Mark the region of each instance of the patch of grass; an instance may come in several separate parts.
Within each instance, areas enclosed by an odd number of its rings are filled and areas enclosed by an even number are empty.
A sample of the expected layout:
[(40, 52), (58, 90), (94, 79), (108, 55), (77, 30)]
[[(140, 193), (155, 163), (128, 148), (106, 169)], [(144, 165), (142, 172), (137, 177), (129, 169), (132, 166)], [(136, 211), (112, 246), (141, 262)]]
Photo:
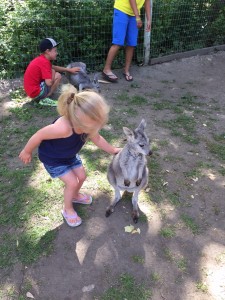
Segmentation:
[(160, 235), (165, 238), (171, 238), (175, 236), (176, 235), (175, 228), (172, 226), (167, 226), (169, 227), (165, 227), (160, 230)]
[(29, 108), (20, 107), (16, 107), (14, 108), (10, 108), (9, 111), (15, 115), (18, 119), (23, 121), (27, 121), (31, 120), (32, 116), (31, 110), (27, 109)]
[(173, 119), (169, 120), (161, 121), (159, 124), (162, 126), (171, 130), (172, 135), (176, 136), (181, 137), (182, 140), (188, 143), (194, 144), (198, 144), (199, 142), (198, 138), (195, 135), (195, 129), (196, 123), (193, 117), (188, 116), (184, 114), (182, 114)]
[(53, 248), (53, 242), (56, 236), (57, 231), (55, 230), (50, 230), (50, 232), (47, 228), (43, 228), (42, 226), (38, 227), (36, 224), (36, 227), (33, 227), (28, 230), (25, 231), (27, 232), (22, 233), (18, 241), (17, 248), (17, 255), (20, 261), (26, 264), (28, 264), (36, 261), (40, 256), (41, 255), (48, 255), (52, 252)]
[(201, 175), (201, 171), (197, 168), (193, 168), (193, 169), (187, 172), (184, 172), (184, 176), (188, 178), (193, 178), (200, 177)]
[(99, 299), (104, 300), (120, 300), (124, 299), (135, 300), (139, 299), (144, 300), (148, 300), (150, 299), (152, 295), (152, 291), (151, 290), (146, 288), (143, 284), (137, 284), (135, 281), (134, 277), (128, 274), (122, 274), (116, 284), (114, 285), (106, 291), (104, 295)]
[(155, 93), (151, 93), (149, 96), (152, 98), (157, 98), (157, 99), (161, 97), (162, 96), (160, 92), (153, 92)]
[(174, 260), (174, 256), (170, 249), (166, 247), (163, 251), (164, 255), (167, 260), (172, 262)]
[(174, 109), (174, 105), (171, 101), (165, 100), (161, 102), (156, 102), (152, 103), (152, 108), (155, 110), (172, 110)]
[(164, 161), (171, 162), (175, 162), (184, 161), (184, 158), (178, 156), (174, 156), (168, 155), (164, 157)]
[(193, 95), (189, 94), (191, 93), (186, 93), (185, 95), (181, 96), (180, 100), (179, 101), (179, 105), (189, 106), (195, 104), (196, 104), (196, 102), (197, 96)]
[(219, 215), (220, 213), (220, 209), (215, 203), (213, 206), (213, 211), (215, 215)]
[(208, 288), (206, 284), (202, 282), (197, 282), (196, 285), (197, 290), (203, 292), (203, 293), (207, 293), (208, 292)]
[(156, 142), (160, 145), (158, 146), (164, 147), (168, 147), (169, 145), (169, 141), (167, 140), (163, 140)]
[(130, 99), (129, 95), (127, 94), (129, 93), (122, 92), (122, 93), (115, 96), (115, 99), (122, 101), (129, 101)]
[(141, 96), (135, 95), (136, 96), (132, 96), (130, 103), (131, 104), (136, 105), (140, 105), (138, 106), (142, 105), (146, 105), (148, 102), (149, 101), (145, 98)]
[(217, 143), (207, 142), (206, 144), (209, 151), (213, 154), (220, 160), (224, 162), (225, 160), (225, 145)]
[(131, 88), (141, 88), (141, 86), (139, 84), (135, 83), (131, 83), (130, 87), (131, 85)]
[(140, 264), (144, 264), (145, 260), (144, 257), (137, 255), (133, 255), (131, 258), (133, 262)]
[(151, 281), (153, 281), (155, 283), (159, 282), (160, 280), (161, 282), (161, 278), (160, 274), (156, 272), (152, 272), (150, 276)]
[(223, 167), (222, 167), (217, 171), (223, 176), (225, 176), (225, 168)]
[(130, 116), (137, 116), (137, 112), (134, 108), (130, 107), (125, 107), (124, 109), (124, 113), (125, 113)]
[(215, 141), (225, 144), (225, 133), (223, 133), (221, 134), (213, 135), (213, 137), (215, 140)]
[(221, 252), (221, 253), (217, 255), (215, 259), (218, 264), (224, 264), (225, 262), (225, 251)]
[(23, 298), (18, 298), (18, 293), (16, 289), (15, 285), (11, 284), (8, 284), (6, 288), (0, 286), (0, 299), (19, 300), (17, 299), (21, 300), (25, 300), (25, 298), (21, 299)]
[(194, 219), (189, 216), (185, 214), (182, 214), (181, 217), (182, 220), (188, 229), (189, 228), (192, 232), (194, 234), (198, 234), (200, 231), (199, 225), (194, 221)]
[(169, 200), (169, 202), (173, 205), (177, 207), (181, 205), (180, 196), (178, 193), (168, 193), (167, 196)]
[(149, 174), (149, 181), (150, 189), (152, 192), (157, 191), (162, 191), (163, 187), (163, 182), (164, 182), (161, 168), (159, 162), (156, 157), (156, 156), (153, 155), (149, 160), (148, 165), (150, 171)]
[(23, 88), (24, 87), (21, 87), (17, 89), (10, 92), (10, 96), (11, 100), (17, 103), (24, 102), (25, 98), (27, 98), (27, 96)]
[(183, 258), (178, 258), (180, 259), (176, 260), (176, 264), (179, 269), (183, 272), (185, 272), (187, 269), (187, 260), (186, 259), (182, 257)]

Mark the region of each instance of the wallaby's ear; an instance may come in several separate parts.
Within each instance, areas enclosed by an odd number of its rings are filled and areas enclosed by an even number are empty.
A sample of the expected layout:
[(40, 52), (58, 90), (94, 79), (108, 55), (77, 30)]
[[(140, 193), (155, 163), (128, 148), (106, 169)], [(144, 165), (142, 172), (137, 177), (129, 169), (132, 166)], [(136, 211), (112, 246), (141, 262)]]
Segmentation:
[(128, 139), (129, 140), (133, 138), (134, 138), (134, 132), (128, 128), (127, 127), (123, 127), (123, 130)]
[(142, 119), (138, 127), (136, 128), (142, 130), (143, 132), (146, 127), (146, 123), (145, 119)]

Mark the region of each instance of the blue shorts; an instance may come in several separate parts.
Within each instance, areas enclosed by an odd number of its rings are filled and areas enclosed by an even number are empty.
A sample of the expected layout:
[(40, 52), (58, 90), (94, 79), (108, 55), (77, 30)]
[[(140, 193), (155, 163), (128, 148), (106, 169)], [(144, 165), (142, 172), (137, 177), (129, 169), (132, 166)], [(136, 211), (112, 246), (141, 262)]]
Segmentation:
[(55, 166), (51, 166), (44, 164), (44, 166), (45, 168), (52, 178), (62, 177), (64, 175), (74, 169), (78, 168), (82, 166), (82, 162), (79, 155), (77, 154), (71, 162), (71, 164), (67, 165)]
[(138, 32), (137, 24), (135, 16), (131, 16), (124, 13), (119, 10), (115, 9), (114, 8), (113, 23), (113, 33), (112, 44), (122, 46), (125, 44), (128, 46), (134, 46), (134, 48), (137, 44)]
[(41, 91), (40, 92), (38, 96), (33, 99), (35, 101), (39, 101), (45, 98), (46, 98), (46, 97), (50, 90), (50, 87), (46, 85), (45, 81), (42, 81), (40, 84)]

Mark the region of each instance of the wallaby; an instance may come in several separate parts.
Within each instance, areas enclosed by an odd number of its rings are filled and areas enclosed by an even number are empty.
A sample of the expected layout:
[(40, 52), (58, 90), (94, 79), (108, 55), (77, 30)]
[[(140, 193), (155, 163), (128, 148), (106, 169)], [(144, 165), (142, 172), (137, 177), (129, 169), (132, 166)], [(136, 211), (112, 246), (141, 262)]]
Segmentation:
[(108, 168), (107, 177), (109, 182), (113, 187), (115, 191), (115, 197), (113, 203), (107, 208), (106, 213), (107, 218), (114, 210), (115, 206), (121, 198), (121, 194), (120, 191), (127, 191), (133, 193), (132, 200), (133, 209), (132, 216), (134, 222), (137, 223), (139, 215), (138, 210), (138, 198), (139, 192), (147, 186), (148, 182), (148, 171), (146, 155), (152, 155), (152, 151), (150, 149), (149, 139), (146, 135), (145, 131), (146, 123), (143, 118), (138, 127), (133, 131), (126, 127), (123, 127), (123, 130), (127, 138), (127, 143), (121, 151), (113, 157), (113, 159)]
[(99, 93), (100, 92), (100, 88), (98, 80), (98, 74), (96, 73), (94, 74), (94, 78), (95, 79), (91, 80), (87, 73), (86, 64), (82, 62), (72, 62), (66, 67), (68, 68), (79, 67), (80, 69), (80, 71), (74, 74), (68, 72), (67, 71), (66, 76), (71, 84), (75, 86), (79, 91), (80, 92), (83, 90), (87, 89), (91, 89), (94, 90)]

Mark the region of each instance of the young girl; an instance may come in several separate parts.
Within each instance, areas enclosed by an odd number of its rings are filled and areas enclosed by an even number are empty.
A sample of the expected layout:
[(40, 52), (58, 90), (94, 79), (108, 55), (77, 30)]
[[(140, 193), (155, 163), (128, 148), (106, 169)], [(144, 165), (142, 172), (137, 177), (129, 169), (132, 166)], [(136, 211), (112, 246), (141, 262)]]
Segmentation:
[(85, 91), (78, 93), (74, 86), (68, 84), (63, 86), (61, 96), (59, 97), (57, 109), (60, 117), (51, 124), (37, 131), (29, 140), (19, 155), (19, 158), (26, 164), (30, 162), (32, 158), (32, 153), (35, 148), (38, 147), (39, 158), (52, 178), (58, 178), (63, 181), (65, 185), (64, 192), (64, 207), (62, 211), (62, 215), (69, 226), (74, 227), (79, 226), (82, 221), (73, 208), (73, 203), (91, 204), (93, 198), (89, 195), (81, 194), (80, 190), (86, 178), (85, 171), (78, 153), (86, 142), (87, 138), (91, 140), (96, 146), (110, 154), (115, 154), (119, 152), (120, 148), (113, 147), (97, 132), (107, 123), (108, 119), (109, 107), (100, 95), (92, 91)]

